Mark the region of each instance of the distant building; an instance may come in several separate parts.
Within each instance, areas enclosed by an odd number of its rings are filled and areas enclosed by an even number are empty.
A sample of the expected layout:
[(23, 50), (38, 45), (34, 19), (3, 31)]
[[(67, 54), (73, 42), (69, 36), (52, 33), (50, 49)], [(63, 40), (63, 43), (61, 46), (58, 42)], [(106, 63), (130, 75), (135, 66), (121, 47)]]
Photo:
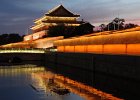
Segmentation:
[(56, 7), (49, 11), (43, 16), (42, 17), (35, 20), (34, 21), (35, 25), (30, 28), (31, 29), (33, 33), (25, 36), (24, 39), (24, 41), (33, 40), (35, 40), (41, 38), (45, 36), (47, 36), (47, 32), (49, 27), (51, 26), (55, 26), (63, 24), (63, 25), (68, 26), (78, 26), (80, 25), (82, 21), (77, 21), (77, 19), (81, 16), (79, 15), (73, 14), (73, 13), (69, 11), (65, 8), (64, 9), (63, 5), (60, 5)]

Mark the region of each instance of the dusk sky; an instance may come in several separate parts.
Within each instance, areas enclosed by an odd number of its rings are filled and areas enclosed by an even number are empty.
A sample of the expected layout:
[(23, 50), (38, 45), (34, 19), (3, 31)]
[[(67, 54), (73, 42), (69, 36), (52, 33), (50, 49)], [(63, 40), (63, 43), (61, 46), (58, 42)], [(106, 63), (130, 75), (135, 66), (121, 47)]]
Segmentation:
[(95, 26), (97, 26), (101, 24), (102, 23), (106, 24), (108, 23), (116, 17), (124, 18), (128, 24), (128, 22), (136, 23), (140, 23), (140, 12), (139, 14), (140, 6), (140, 0), (0, 0), (0, 34), (7, 33), (14, 33), (14, 32), (22, 34), (22, 35), (26, 33), (29, 28), (29, 27), (33, 25), (33, 20), (42, 16), (49, 10), (56, 6), (57, 6), (62, 3), (64, 6), (66, 8), (72, 12), (76, 13), (81, 15), (81, 19), (83, 19), (86, 21), (88, 21)]

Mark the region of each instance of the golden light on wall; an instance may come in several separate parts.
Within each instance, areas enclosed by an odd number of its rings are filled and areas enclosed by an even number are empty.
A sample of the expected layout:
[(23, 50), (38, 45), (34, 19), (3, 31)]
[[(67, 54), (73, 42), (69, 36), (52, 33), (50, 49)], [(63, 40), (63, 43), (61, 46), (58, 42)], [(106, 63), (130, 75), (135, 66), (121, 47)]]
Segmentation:
[(57, 49), (57, 51), (64, 52), (65, 52), (65, 47), (63, 46), (58, 46)]
[(44, 31), (37, 32), (33, 34), (28, 35), (24, 37), (24, 41), (35, 40), (39, 39), (40, 38), (41, 38), (46, 35), (47, 31), (46, 30), (42, 30)]
[(115, 34), (118, 33), (122, 33), (135, 31), (140, 31), (140, 26), (137, 27), (124, 30), (112, 32)]
[(128, 44), (127, 47), (127, 54), (140, 55), (140, 44)]
[(103, 54), (121, 54), (136, 55), (140, 55), (140, 44), (107, 44), (105, 45), (84, 45), (80, 46), (82, 45), (70, 46), (58, 46), (57, 49), (58, 52), (77, 52), (88, 53)]
[[(55, 41), (54, 44), (58, 49), (59, 47), (58, 51), (65, 52), (79, 52), (88, 53), (109, 54), (123, 54), (136, 55), (140, 54), (140, 44), (140, 31), (130, 31), (133, 30), (140, 30), (140, 27), (138, 27), (138, 28), (125, 31), (123, 34), (121, 30), (119, 34), (119, 32), (115, 34), (106, 35), (102, 35), (86, 37), (78, 37), (67, 39)], [(59, 48), (61, 45), (61, 49)]]
[[(49, 48), (55, 46), (53, 45), (54, 41), (63, 39), (65, 37), (61, 36), (57, 36), (59, 37), (51, 37), (40, 39), (35, 40), (31, 41), (26, 41), (15, 43), (14, 43), (3, 45), (0, 46), (2, 48)], [(37, 37), (39, 34), (41, 33), (37, 34)]]
[(33, 41), (35, 49), (36, 48), (49, 48), (55, 46), (53, 45), (54, 41), (63, 39), (65, 37), (61, 36), (57, 36), (59, 37), (51, 37), (40, 39)]
[(87, 45), (87, 53), (100, 53), (98, 54), (103, 53), (103, 45)]
[(24, 41), (26, 41), (33, 40), (33, 36), (31, 35), (27, 35), (24, 37)]
[(128, 32), (115, 34), (105, 35), (94, 36), (88, 37), (83, 37), (71, 39), (65, 39), (61, 41), (58, 41), (54, 42), (54, 45), (56, 46), (60, 46), (64, 45), (62, 46), (71, 45), (88, 45), (92, 44), (90, 45), (95, 44), (95, 45), (100, 44), (133, 44), (140, 43), (140, 31), (134, 31), (132, 32)]
[(65, 46), (64, 49), (65, 47), (64, 51), (71, 52), (75, 52), (75, 47), (73, 46)]
[(75, 48), (75, 52), (86, 52), (86, 46), (84, 45), (76, 45)]
[(103, 48), (103, 53), (116, 54), (126, 54), (126, 49), (127, 49), (126, 45), (122, 44), (116, 44), (114, 45), (110, 44), (106, 44), (108, 45), (104, 45)]

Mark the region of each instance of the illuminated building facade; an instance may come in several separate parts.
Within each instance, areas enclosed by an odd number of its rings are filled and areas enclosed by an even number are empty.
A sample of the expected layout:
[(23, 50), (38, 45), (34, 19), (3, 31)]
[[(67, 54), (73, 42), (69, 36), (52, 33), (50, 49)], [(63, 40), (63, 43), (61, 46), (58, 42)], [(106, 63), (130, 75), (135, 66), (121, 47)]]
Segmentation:
[(77, 21), (77, 19), (81, 16), (79, 15), (74, 14), (69, 11), (64, 7), (62, 6), (64, 5), (60, 5), (56, 7), (51, 10), (50, 10), (42, 17), (35, 20), (34, 21), (35, 25), (30, 28), (31, 29), (33, 33), (29, 35), (27, 35), (24, 37), (24, 41), (32, 40), (36, 40), (37, 39), (42, 38), (42, 37), (47, 35), (48, 28), (51, 26), (63, 25), (68, 26), (78, 26), (80, 25), (82, 21)]

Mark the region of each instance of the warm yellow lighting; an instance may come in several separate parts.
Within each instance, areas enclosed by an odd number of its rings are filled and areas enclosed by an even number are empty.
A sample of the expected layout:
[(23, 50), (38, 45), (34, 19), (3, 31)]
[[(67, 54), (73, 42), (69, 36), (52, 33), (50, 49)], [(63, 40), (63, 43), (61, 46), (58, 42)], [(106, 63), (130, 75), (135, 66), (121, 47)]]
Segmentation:
[(46, 16), (44, 16), (40, 18), (35, 20), (34, 23), (37, 24), (42, 23), (42, 21), (46, 19)]
[(65, 21), (63, 22), (67, 21), (65, 22), (70, 21), (74, 22), (73, 21), (75, 22), (77, 18), (78, 17), (58, 17), (52, 16), (54, 17), (50, 16), (48, 16), (47, 15), (46, 20), (55, 21)]
[[(64, 50), (65, 49), (64, 51), (69, 52), (75, 52), (75, 47), (73, 46), (65, 46)], [(62, 50), (61, 52), (63, 52)]]
[(31, 35), (27, 35), (24, 37), (24, 41), (32, 40), (33, 38), (33, 36)]
[(94, 36), (86, 37), (82, 37), (71, 39), (67, 39), (59, 41), (54, 42), (54, 45), (57, 46), (61, 46), (74, 45), (72, 46), (77, 45), (91, 45), (95, 44), (95, 45), (110, 44), (133, 44), (140, 43), (140, 31), (131, 31), (133, 32), (128, 32), (115, 34), (103, 35)]
[(35, 30), (42, 27), (47, 26), (43, 23), (42, 23), (35, 25), (30, 28), (33, 30)]
[(103, 46), (103, 52), (102, 50), (103, 53), (114, 54), (126, 54), (126, 52), (127, 46), (124, 44), (119, 44), (111, 45), (113, 44), (108, 44)]
[(18, 66), (11, 66), (7, 68), (5, 67), (6, 68), (0, 67), (0, 76), (4, 75), (8, 76), (9, 75), (17, 75), (22, 73), (20, 72), (27, 72), (25, 73), (30, 72), (46, 71), (45, 70), (45, 68), (43, 67), (37, 67), (34, 65), (22, 65)]
[[(54, 23), (43, 23), (36, 25), (30, 28), (33, 30), (35, 30), (48, 26), (46, 27), (54, 26), (58, 26), (58, 23), (56, 22), (52, 22)], [(80, 24), (67, 23), (63, 22), (62, 23), (66, 26), (79, 26)]]
[(102, 54), (103, 52), (103, 45), (87, 45), (87, 52), (90, 53), (95, 53)]
[(11, 50), (13, 49), (9, 50), (8, 49), (6, 50), (0, 50), (0, 53), (45, 53), (45, 51), (44, 50), (40, 50), (34, 49), (35, 50), (22, 49), (15, 49)]
[[(125, 31), (124, 32), (125, 33), (119, 33), (119, 32), (115, 34), (104, 35), (92, 36), (93, 34), (91, 36), (89, 35), (88, 35), (89, 37), (84, 36), (80, 37), (76, 37), (68, 39), (60, 40), (54, 42), (54, 46), (57, 46), (58, 51), (61, 52), (79, 52), (88, 53), (111, 54), (121, 54), (136, 55), (140, 55), (140, 37), (140, 31), (138, 31), (140, 28), (140, 27), (138, 27), (136, 28)], [(102, 31), (102, 33), (100, 32), (102, 35), (103, 33)], [(105, 33), (107, 33), (106, 31)]]
[(37, 48), (49, 48), (55, 46), (53, 45), (54, 41), (63, 39), (65, 37), (61, 36), (57, 36), (59, 37), (53, 37), (40, 39), (33, 42), (34, 43), (34, 47)]
[(136, 55), (140, 55), (140, 44), (128, 44), (127, 47), (127, 52), (126, 50), (127, 54)]
[(65, 50), (64, 46), (58, 46), (57, 49), (57, 51), (61, 52), (65, 52)]
[(57, 49), (58, 52), (77, 52), (88, 53), (103, 54), (117, 54), (121, 55), (119, 54), (134, 55), (140, 55), (140, 44), (105, 44), (103, 45), (84, 45), (68, 46), (58, 46)]

